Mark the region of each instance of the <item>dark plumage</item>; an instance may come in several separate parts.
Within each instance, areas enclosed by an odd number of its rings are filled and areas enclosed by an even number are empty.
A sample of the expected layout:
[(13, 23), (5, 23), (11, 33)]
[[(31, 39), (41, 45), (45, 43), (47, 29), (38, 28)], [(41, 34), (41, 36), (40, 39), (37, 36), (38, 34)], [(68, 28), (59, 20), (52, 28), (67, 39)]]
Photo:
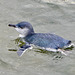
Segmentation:
[(26, 41), (30, 44), (34, 44), (34, 45), (46, 48), (51, 48), (55, 49), (62, 48), (65, 46), (67, 46), (72, 42), (70, 40), (66, 40), (61, 37), (58, 36), (54, 34), (46, 33), (36, 33), (29, 35), (25, 37), (24, 36), (25, 41)]

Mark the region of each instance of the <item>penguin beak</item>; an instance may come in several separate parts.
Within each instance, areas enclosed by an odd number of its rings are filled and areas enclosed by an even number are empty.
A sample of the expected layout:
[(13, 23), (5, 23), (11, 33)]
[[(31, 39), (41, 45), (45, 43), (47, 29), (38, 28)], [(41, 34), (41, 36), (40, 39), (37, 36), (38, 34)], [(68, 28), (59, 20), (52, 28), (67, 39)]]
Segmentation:
[(8, 26), (16, 28), (16, 25), (10, 24)]

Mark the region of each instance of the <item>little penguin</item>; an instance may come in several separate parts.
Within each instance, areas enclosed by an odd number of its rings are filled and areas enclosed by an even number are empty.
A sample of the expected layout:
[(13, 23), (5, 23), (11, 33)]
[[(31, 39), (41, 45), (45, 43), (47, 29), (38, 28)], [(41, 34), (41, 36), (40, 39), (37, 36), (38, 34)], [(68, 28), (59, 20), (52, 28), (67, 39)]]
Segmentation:
[(61, 52), (61, 53), (66, 55), (63, 51), (62, 49), (65, 47), (71, 46), (72, 42), (69, 40), (67, 40), (57, 35), (49, 33), (35, 33), (33, 28), (31, 24), (28, 22), (23, 22), (25, 21), (21, 22), (17, 24), (10, 24), (7, 26), (13, 27), (20, 33), (19, 37), (23, 38), (26, 44), (22, 46), (21, 47), (17, 52), (19, 56), (22, 56), (24, 52), (30, 48), (32, 44), (33, 45), (34, 45), (42, 49), (49, 51), (57, 52), (57, 51)]

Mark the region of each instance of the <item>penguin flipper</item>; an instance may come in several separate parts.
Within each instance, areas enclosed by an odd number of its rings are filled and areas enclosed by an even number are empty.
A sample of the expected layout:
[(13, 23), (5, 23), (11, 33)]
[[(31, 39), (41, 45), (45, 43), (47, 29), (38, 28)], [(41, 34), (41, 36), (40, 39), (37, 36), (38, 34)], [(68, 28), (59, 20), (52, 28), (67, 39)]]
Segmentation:
[(25, 51), (29, 49), (28, 48), (32, 47), (29, 45), (24, 45), (21, 47), (20, 48), (17, 52), (18, 56), (21, 56), (25, 53), (23, 52), (27, 52)]

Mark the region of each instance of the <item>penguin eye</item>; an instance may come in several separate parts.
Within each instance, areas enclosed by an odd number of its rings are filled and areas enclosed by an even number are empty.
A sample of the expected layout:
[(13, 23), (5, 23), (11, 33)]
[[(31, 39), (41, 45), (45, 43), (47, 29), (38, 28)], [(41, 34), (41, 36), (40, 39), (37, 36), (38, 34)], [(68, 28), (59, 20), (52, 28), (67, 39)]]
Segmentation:
[(19, 28), (24, 29), (26, 27), (21, 27)]
[(23, 27), (19, 27), (22, 29), (23, 29)]

